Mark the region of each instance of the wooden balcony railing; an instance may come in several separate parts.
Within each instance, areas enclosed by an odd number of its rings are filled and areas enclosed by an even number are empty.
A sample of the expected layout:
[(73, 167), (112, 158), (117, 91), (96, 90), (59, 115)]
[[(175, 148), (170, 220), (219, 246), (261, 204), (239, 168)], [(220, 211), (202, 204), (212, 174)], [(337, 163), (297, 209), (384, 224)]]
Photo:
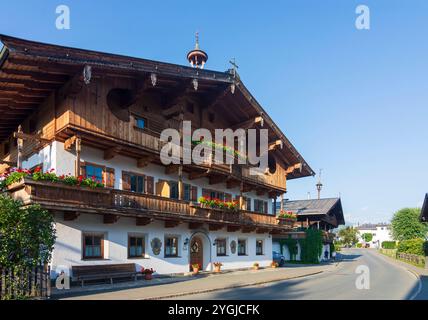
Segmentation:
[(231, 211), (207, 208), (203, 208), (199, 204), (147, 194), (139, 194), (127, 191), (101, 188), (93, 189), (75, 186), (68, 186), (61, 183), (43, 182), (26, 178), (20, 182), (9, 186), (9, 192), (13, 198), (21, 200), (26, 204), (38, 203), (47, 209), (58, 211), (68, 211), (122, 215), (126, 216), (145, 217), (162, 220), (174, 219), (183, 222), (196, 222), (231, 225), (245, 227), (266, 228), (272, 231), (285, 231), (291, 228), (292, 224), (279, 223), (278, 219), (273, 215), (241, 210), (235, 212)]

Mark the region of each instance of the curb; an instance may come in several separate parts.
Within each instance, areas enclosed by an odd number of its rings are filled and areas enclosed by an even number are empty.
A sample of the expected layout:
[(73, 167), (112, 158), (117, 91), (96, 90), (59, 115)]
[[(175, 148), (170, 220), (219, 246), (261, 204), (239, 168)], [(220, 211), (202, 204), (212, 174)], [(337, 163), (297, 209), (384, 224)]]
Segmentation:
[(137, 299), (135, 300), (157, 300), (169, 298), (173, 298), (183, 296), (193, 295), (197, 294), (206, 293), (224, 290), (240, 288), (251, 286), (253, 286), (270, 283), (294, 279), (301, 278), (314, 275), (322, 273), (326, 271), (318, 271), (307, 274), (292, 277), (277, 279), (256, 282), (230, 286), (218, 288), (208, 289), (204, 289), (196, 291), (186, 292), (179, 293), (152, 297)]

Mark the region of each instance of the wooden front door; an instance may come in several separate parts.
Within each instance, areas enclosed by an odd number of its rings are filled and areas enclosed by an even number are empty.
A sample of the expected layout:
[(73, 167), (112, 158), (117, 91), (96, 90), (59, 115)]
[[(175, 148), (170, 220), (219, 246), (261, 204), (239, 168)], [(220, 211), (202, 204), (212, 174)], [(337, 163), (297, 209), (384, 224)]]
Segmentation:
[(203, 243), (201, 238), (197, 236), (196, 236), (192, 238), (190, 245), (190, 269), (192, 272), (192, 265), (195, 264), (199, 264), (201, 270), (203, 267)]

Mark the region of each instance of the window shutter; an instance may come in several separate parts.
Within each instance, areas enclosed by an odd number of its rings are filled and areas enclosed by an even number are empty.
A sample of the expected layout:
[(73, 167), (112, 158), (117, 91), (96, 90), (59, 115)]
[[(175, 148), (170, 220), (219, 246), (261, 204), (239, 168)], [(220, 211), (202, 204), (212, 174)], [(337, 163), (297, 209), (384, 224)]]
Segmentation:
[(210, 190), (204, 188), (203, 187), (202, 192), (203, 197), (210, 197), (211, 192), (210, 191)]
[(105, 186), (108, 188), (114, 188), (115, 180), (115, 170), (112, 168), (108, 168), (107, 166), (105, 174)]
[(154, 177), (150, 176), (146, 176), (145, 178), (145, 182), (146, 186), (145, 185), (145, 190), (147, 194), (154, 194)]
[(252, 199), (250, 198), (246, 198), (246, 210), (251, 211), (252, 209), (251, 210), (251, 205)]
[(156, 184), (156, 194), (163, 197), (170, 197), (170, 188), (168, 182), (164, 180), (159, 180)]
[(267, 201), (263, 201), (264, 208), (263, 213), (268, 213), (268, 202)]
[(125, 172), (122, 172), (122, 189), (128, 191), (132, 190), (131, 189), (131, 185), (130, 182), (131, 178), (129, 174)]
[(197, 200), (197, 196), (198, 188), (195, 186), (191, 186), (191, 199), (189, 200), (196, 202)]

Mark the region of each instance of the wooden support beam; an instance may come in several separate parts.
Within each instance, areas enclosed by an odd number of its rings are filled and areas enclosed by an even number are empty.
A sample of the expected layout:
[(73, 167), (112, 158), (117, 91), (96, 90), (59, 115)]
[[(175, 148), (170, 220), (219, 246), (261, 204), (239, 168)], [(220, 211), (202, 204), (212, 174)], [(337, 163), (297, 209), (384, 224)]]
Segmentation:
[(21, 132), (14, 132), (13, 134), (14, 138), (18, 139), (34, 141), (44, 143), (49, 143), (50, 141), (49, 139), (41, 138), (41, 135), (39, 134), (28, 134)]
[(266, 192), (266, 190), (264, 189), (260, 189), (260, 188), (256, 190), (256, 195), (259, 196), (263, 196)]
[(239, 230), (240, 228), (241, 230), (241, 226), (234, 226), (230, 225), (228, 226), (227, 227), (227, 232), (235, 232)]
[(150, 224), (153, 220), (152, 218), (146, 217), (137, 217), (136, 220), (136, 226), (144, 226)]
[(256, 229), (256, 233), (261, 234), (265, 233), (269, 233), (271, 231), (267, 228), (262, 228), (260, 227)]
[(163, 110), (162, 114), (163, 114), (164, 117), (169, 118), (174, 117), (172, 116), (177, 116), (180, 112), (182, 108), (182, 106), (181, 104), (177, 104), (177, 105), (170, 107), (167, 109)]
[(81, 137), (79, 136), (78, 135), (75, 141), (76, 158), (75, 171), (75, 176), (78, 177), (81, 175), (81, 160), (80, 162), (81, 156)]
[(217, 184), (221, 183), (226, 182), (226, 177), (221, 175), (217, 175), (219, 176), (210, 176), (209, 179), (209, 183), (210, 185)]
[(77, 137), (78, 136), (73, 136), (71, 137), (66, 140), (65, 139), (64, 146), (64, 150), (71, 151), (72, 148), (76, 141)]
[(256, 227), (254, 226), (246, 226), (242, 228), (242, 233), (248, 233), (252, 232), (256, 230)]
[(287, 175), (292, 173), (296, 170), (300, 170), (301, 172), (302, 168), (302, 163), (298, 163), (296, 164), (291, 166), (287, 168), (285, 172), (286, 174)]
[(19, 76), (23, 76), (27, 77), (32, 80), (44, 82), (61, 83), (63, 83), (67, 81), (68, 77), (65, 75), (52, 74), (48, 74), (41, 72), (25, 70), (15, 69), (8, 67), (10, 68), (6, 68), (2, 69), (2, 72), (6, 74)]
[(203, 224), (204, 223), (198, 222), (190, 222), (189, 225), (189, 229), (193, 230), (202, 228)]
[(240, 181), (231, 179), (228, 179), (226, 182), (226, 188), (228, 189), (235, 188), (239, 186), (240, 186)]
[(211, 224), (211, 222), (208, 226), (209, 231), (216, 231), (220, 230), (225, 226), (222, 224)]
[(174, 164), (170, 165), (169, 165), (165, 167), (165, 174), (171, 174), (178, 173), (179, 171), (180, 165)]
[(282, 149), (283, 147), (283, 141), (281, 140), (276, 140), (276, 141), (269, 143), (269, 145), (268, 150), (271, 151), (278, 149)]
[(153, 159), (153, 157), (147, 155), (142, 157), (137, 160), (137, 167), (140, 168), (146, 167)]
[(233, 126), (232, 127), (233, 130), (240, 129), (245, 129), (243, 130), (249, 129), (255, 126), (256, 125), (260, 125), (260, 127), (263, 127), (264, 123), (264, 119), (260, 116), (258, 116), (237, 124)]
[(178, 220), (165, 220), (165, 223), (164, 224), (165, 228), (172, 228), (177, 227), (180, 223), (180, 221)]
[(270, 230), (269, 234), (274, 235), (281, 234), (281, 231), (276, 229), (271, 231)]
[(117, 222), (119, 218), (119, 216), (118, 215), (110, 214), (104, 214), (103, 217), (103, 223), (106, 224), (113, 224)]
[(64, 221), (71, 221), (75, 220), (79, 217), (80, 213), (76, 212), (66, 212), (68, 211), (64, 212), (64, 217), (63, 215)]
[(110, 160), (114, 158), (121, 150), (121, 148), (119, 147), (111, 147), (111, 148), (104, 150), (104, 160)]
[(211, 169), (209, 169), (203, 172), (192, 172), (190, 173), (188, 178), (189, 180), (193, 180), (205, 177), (211, 172)]

